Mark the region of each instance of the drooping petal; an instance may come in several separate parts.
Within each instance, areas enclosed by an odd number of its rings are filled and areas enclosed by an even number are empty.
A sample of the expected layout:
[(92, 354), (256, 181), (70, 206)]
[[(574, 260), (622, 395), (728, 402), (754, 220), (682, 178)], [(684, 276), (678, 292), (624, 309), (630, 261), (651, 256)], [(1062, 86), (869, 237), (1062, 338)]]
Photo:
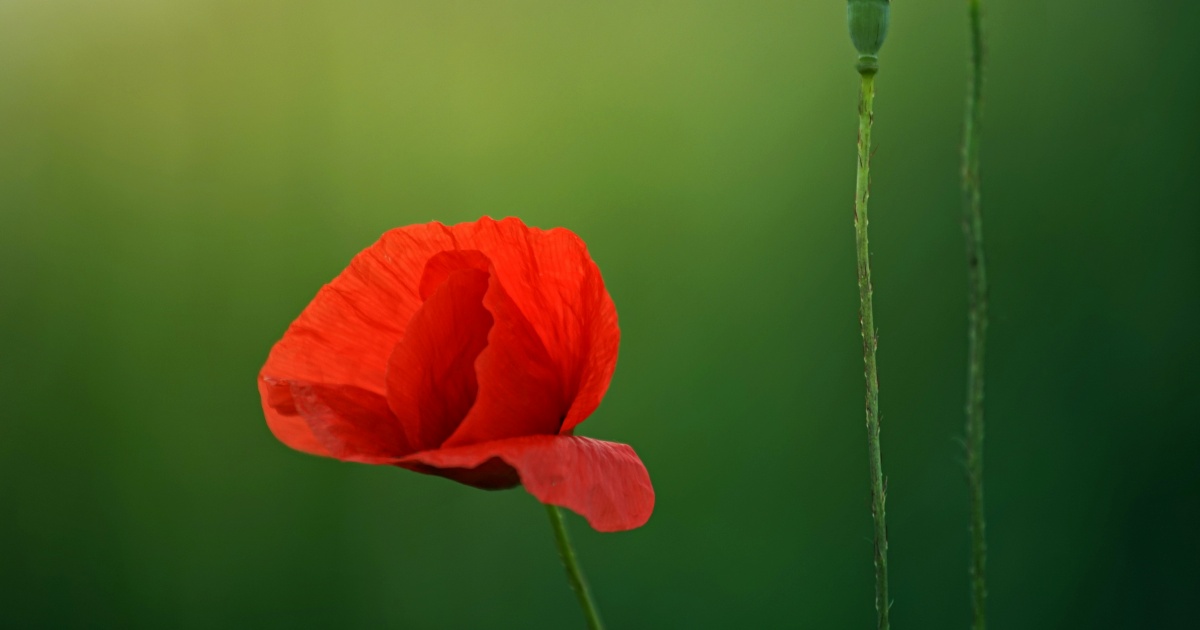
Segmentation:
[[(492, 316), (482, 303), (489, 281), (488, 273), (468, 267), (446, 273), (410, 322), (404, 337), (396, 347), (389, 360), (387, 376), (388, 404), (403, 426), (409, 443), (416, 450), (432, 449), (442, 444), (455, 430), (476, 401), (477, 387), (475, 361), (488, 342), (488, 334), (493, 322)], [(443, 253), (431, 259), (430, 265), (447, 258)], [(448, 267), (443, 265), (436, 268), (439, 273)]]
[(444, 443), (444, 448), (529, 435), (552, 435), (558, 432), (567, 407), (558, 367), (549, 356), (540, 338), (493, 274), (489, 279), (487, 291), (482, 303), (494, 320), (487, 338), (487, 345), (475, 360), (474, 367), (478, 380), (478, 391), (474, 404), (455, 432)]
[(530, 436), (416, 453), (401, 460), (399, 465), (421, 472), (443, 476), (483, 488), (509, 487), (514, 478), (501, 463), (511, 467), (527, 490), (542, 502), (567, 508), (585, 517), (594, 529), (604, 532), (628, 530), (643, 525), (649, 518), (654, 506), (654, 492), (646, 469), (632, 448), (627, 445), (580, 437), (556, 435), (552, 436)]
[(616, 311), (598, 270), (582, 240), (568, 230), (558, 228), (547, 231), (528, 227), (517, 218), (508, 218), (498, 222), (485, 218), (477, 222), (460, 224), (451, 228), (459, 247), (479, 250), (490, 259), (494, 276), (536, 333), (560, 376), (565, 402), (569, 405), (559, 429), (569, 432), (595, 410), (607, 389), (616, 365), (619, 336)]
[(400, 424), (390, 411), (386, 398), (364, 389), (347, 386), (328, 386), (295, 381), (290, 384), (297, 411), (308, 425), (312, 434), (329, 455), (345, 461), (374, 464), (388, 464), (413, 451)]

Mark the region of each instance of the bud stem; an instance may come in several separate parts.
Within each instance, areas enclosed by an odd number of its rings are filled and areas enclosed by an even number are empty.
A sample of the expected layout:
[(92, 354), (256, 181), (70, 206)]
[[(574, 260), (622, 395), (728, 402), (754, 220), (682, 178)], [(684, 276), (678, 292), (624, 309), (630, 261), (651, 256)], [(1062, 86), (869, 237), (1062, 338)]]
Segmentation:
[(876, 609), (879, 630), (886, 630), (890, 627), (887, 564), (886, 490), (881, 461), (876, 354), (878, 342), (874, 319), (868, 236), (868, 207), (875, 68), (860, 70), (861, 84), (859, 107), (859, 120), (857, 172), (854, 222), (856, 234), (857, 266), (860, 303), (860, 325), (863, 342), (866, 401), (865, 405), (871, 491), (871, 506), (874, 524), (874, 560), (876, 583)]
[(986, 547), (983, 484), (984, 412), (983, 406), (984, 370), (988, 303), (982, 220), (980, 162), (981, 124), (982, 120), (983, 54), (984, 50), (980, 0), (968, 0), (970, 61), (964, 128), (963, 163), (963, 222), (968, 268), (968, 367), (965, 438), (969, 500), (971, 548), (970, 574), (973, 613), (972, 630), (984, 630), (986, 625), (985, 607), (986, 597)]

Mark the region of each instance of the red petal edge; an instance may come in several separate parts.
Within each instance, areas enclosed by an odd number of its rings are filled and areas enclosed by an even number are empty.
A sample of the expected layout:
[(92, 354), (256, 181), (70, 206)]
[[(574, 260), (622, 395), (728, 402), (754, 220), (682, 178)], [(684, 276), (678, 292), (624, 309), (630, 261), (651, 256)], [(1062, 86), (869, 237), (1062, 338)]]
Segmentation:
[[(454, 448), (420, 452), (401, 459), (398, 465), (420, 472), (440, 475), (485, 488), (505, 487), (512, 484), (496, 483), (496, 479), (503, 479), (503, 469), (497, 467), (497, 459), (514, 468), (526, 489), (541, 502), (567, 508), (583, 516), (596, 531), (611, 532), (633, 529), (645, 524), (653, 511), (655, 496), (646, 468), (630, 446), (575, 436), (546, 436), (542, 435), (492, 441)], [(472, 476), (464, 473), (482, 467), (495, 475)]]

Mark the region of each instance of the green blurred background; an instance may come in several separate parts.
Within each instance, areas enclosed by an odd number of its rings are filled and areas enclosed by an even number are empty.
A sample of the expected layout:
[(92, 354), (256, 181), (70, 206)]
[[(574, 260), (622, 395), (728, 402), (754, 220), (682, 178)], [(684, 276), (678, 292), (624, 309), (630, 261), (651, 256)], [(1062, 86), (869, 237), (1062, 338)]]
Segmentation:
[[(310, 458), (276, 443), (263, 422), (254, 378), (271, 345), (319, 288), (389, 227), (517, 214), (535, 226), (567, 226), (587, 240), (618, 306), (623, 330), (621, 361), (608, 396), (582, 433), (633, 444), (651, 470), (659, 500), (651, 522), (633, 533), (602, 535), (569, 518), (581, 557), (611, 628), (869, 628), (873, 622), (870, 528), (852, 227), (856, 78), (841, 0), (567, 1), (1, 0), (0, 5), (0, 627), (561, 628), (581, 626), (541, 509), (523, 490), (489, 493), (404, 471)], [(1178, 2), (988, 0), (990, 49), (985, 138), (985, 199), (994, 302), (987, 404), (991, 617), (996, 629), (1186, 627), (1197, 590), (1197, 462), (1198, 170), (1197, 3)], [(872, 223), (896, 627), (964, 628), (968, 619), (966, 505), (960, 446), (964, 385), (965, 282), (957, 184), (965, 63), (965, 1), (897, 2), (878, 84)]]

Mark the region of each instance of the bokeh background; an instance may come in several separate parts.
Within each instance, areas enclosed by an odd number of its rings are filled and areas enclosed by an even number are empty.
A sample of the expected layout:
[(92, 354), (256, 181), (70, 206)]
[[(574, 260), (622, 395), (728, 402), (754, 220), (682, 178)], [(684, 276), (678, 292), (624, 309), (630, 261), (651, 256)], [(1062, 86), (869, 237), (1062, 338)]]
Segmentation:
[[(408, 223), (519, 215), (534, 226), (567, 226), (587, 240), (618, 306), (623, 330), (621, 360), (608, 397), (582, 433), (633, 444), (649, 467), (659, 496), (655, 516), (642, 530), (601, 536), (570, 516), (578, 550), (611, 628), (868, 628), (873, 624), (871, 547), (852, 227), (856, 81), (841, 1), (601, 1), (3, 0), (0, 4), (0, 626), (14, 628), (568, 628), (582, 625), (539, 505), (522, 490), (488, 493), (404, 471), (310, 458), (276, 443), (262, 420), (254, 377), (272, 344), (320, 287), (385, 230)], [(1111, 0), (988, 1), (990, 43), (985, 135), (985, 198), (993, 303), (987, 406), (991, 616), (995, 628), (1184, 628), (1197, 591), (1197, 318), (1200, 314), (1197, 3)], [(965, 280), (957, 180), (966, 53), (964, 1), (897, 2), (878, 85), (872, 219), (895, 624), (909, 628), (964, 628), (968, 618), (966, 504), (960, 445), (964, 386)]]

